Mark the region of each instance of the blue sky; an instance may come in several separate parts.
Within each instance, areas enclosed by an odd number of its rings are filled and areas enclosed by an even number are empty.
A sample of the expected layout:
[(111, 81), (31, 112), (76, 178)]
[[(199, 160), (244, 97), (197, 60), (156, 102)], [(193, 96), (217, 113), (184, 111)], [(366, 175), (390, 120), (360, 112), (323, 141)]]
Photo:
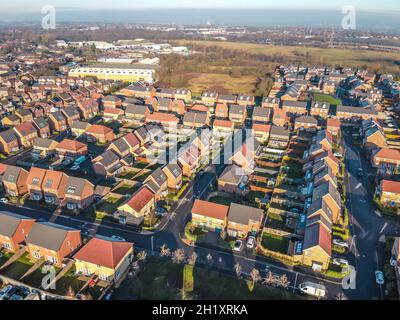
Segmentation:
[(1, 1), (0, 8), (0, 12), (8, 12), (21, 13), (29, 11), (40, 11), (43, 6), (48, 5), (52, 5), (60, 9), (87, 9), (91, 10), (100, 9), (135, 9), (158, 8), (256, 8), (295, 9), (299, 8), (310, 9), (339, 9), (345, 5), (354, 5), (356, 9), (365, 11), (378, 10), (400, 10), (400, 0), (336, 0), (332, 1), (310, 0), (233, 0), (130, 0), (47, 0), (13, 0), (11, 1)]

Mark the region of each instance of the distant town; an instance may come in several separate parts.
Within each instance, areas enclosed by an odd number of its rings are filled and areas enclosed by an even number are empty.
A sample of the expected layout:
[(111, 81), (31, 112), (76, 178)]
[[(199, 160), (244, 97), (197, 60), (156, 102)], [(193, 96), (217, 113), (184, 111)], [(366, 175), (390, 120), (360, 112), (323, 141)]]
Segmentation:
[[(27, 29), (4, 29), (0, 47), (0, 247), (0, 300), (236, 299), (399, 299), (400, 251), (400, 89), (399, 74), (388, 72), (385, 65), (358, 66), (334, 63), (280, 63), (282, 58), (267, 62), (274, 65), (268, 74), (258, 74), (253, 91), (240, 89), (240, 81), (251, 74), (244, 68), (224, 74), (239, 90), (232, 92), (205, 82), (195, 90), (197, 70), (190, 69), (183, 75), (189, 78), (191, 87), (162, 85), (183, 80), (174, 73), (180, 62), (190, 65), (190, 59), (206, 59), (211, 47), (231, 43), (290, 46), (307, 43), (311, 48), (342, 48), (381, 55), (400, 52), (398, 36), (361, 32), (351, 42), (343, 32), (337, 37), (329, 29), (312, 31), (304, 37), (304, 30), (293, 29), (283, 38), (281, 29), (259, 30), (250, 28), (141, 26), (136, 29), (163, 34), (159, 39), (149, 38), (88, 40), (77, 36), (59, 37), (58, 31), (29, 36)], [(107, 32), (96, 25), (80, 27), (79, 32)], [(240, 59), (226, 48), (222, 53), (231, 59)], [(198, 50), (205, 35), (209, 49)], [(310, 59), (310, 54), (296, 53), (302, 59)], [(175, 34), (167, 42), (166, 33)]]

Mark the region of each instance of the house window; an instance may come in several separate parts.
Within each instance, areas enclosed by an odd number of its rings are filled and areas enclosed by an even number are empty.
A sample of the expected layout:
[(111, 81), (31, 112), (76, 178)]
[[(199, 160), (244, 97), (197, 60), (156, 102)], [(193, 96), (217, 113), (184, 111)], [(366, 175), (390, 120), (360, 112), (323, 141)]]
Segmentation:
[(106, 281), (108, 278), (108, 276), (104, 274), (99, 274), (99, 278), (102, 280)]
[(76, 188), (72, 186), (68, 187), (67, 193), (69, 193), (74, 194), (76, 190)]
[(6, 242), (2, 244), (3, 248), (10, 250), (12, 249), (12, 247), (10, 243)]
[(40, 252), (36, 251), (35, 250), (32, 254), (36, 259), (40, 259), (41, 257), (41, 256)]

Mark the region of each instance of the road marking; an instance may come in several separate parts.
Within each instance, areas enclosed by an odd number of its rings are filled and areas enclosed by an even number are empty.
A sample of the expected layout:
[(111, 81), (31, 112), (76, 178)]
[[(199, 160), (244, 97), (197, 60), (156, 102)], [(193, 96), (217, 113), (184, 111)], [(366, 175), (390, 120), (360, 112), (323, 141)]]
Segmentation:
[(358, 185), (354, 188), (356, 189), (360, 188), (362, 185), (360, 182), (359, 184), (356, 184)]
[(375, 210), (376, 215), (378, 215), (379, 217), (383, 217), (382, 216), (379, 210)]
[(383, 234), (382, 233), (386, 228), (388, 224), (386, 221), (379, 233), (379, 234)]

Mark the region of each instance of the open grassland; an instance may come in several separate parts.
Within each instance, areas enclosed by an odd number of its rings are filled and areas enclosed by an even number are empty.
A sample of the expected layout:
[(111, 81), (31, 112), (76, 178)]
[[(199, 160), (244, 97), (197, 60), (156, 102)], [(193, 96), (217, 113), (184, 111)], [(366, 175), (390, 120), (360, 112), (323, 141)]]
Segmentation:
[(296, 46), (289, 46), (269, 45), (246, 43), (237, 42), (209, 41), (180, 40), (178, 44), (193, 47), (198, 50), (201, 47), (210, 47), (217, 46), (223, 49), (243, 51), (250, 54), (263, 55), (267, 55), (276, 58), (280, 61), (286, 61), (286, 63), (294, 62), (324, 64), (333, 66), (338, 65), (356, 67), (361, 67), (366, 66), (374, 70), (379, 64), (384, 72), (399, 72), (400, 58), (398, 53), (374, 51), (365, 49), (343, 49), (319, 48)]

